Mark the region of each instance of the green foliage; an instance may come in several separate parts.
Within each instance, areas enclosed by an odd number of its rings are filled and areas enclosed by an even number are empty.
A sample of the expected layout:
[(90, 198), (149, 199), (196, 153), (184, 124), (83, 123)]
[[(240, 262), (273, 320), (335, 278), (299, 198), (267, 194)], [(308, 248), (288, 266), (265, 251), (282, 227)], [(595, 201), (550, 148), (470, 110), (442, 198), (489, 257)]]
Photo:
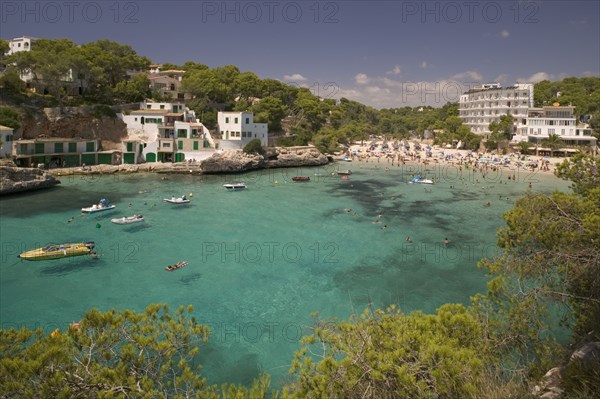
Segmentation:
[(528, 149), (532, 147), (532, 143), (531, 143), (527, 141), (522, 141), (517, 144), (519, 150), (522, 154), (526, 154), (528, 150)]
[(104, 104), (99, 104), (95, 106), (92, 112), (92, 114), (95, 118), (100, 119), (103, 117), (108, 117), (113, 119), (116, 118), (116, 113), (112, 107), (108, 105)]
[(386, 311), (366, 312), (359, 317), (353, 317), (348, 321), (335, 322), (317, 321), (313, 335), (303, 338), (303, 347), (295, 356), (291, 370), (297, 377), (297, 382), (288, 393), (290, 398), (371, 398), (375, 399), (402, 398), (478, 398), (479, 384), (487, 357), (484, 332), (479, 322), (461, 305), (443, 305), (433, 316), (417, 312), (406, 316), (393, 307)]
[(496, 258), (482, 261), (479, 265), (489, 270), (492, 278), (488, 284), (488, 294), (474, 297), (474, 304), (490, 323), (490, 330), (498, 343), (496, 347), (499, 352), (519, 363), (544, 372), (559, 360), (559, 347), (551, 333), (559, 330), (558, 320), (561, 327), (571, 327), (573, 341), (600, 339), (598, 327), (600, 323), (600, 191), (596, 167), (599, 160), (580, 154), (558, 168), (557, 176), (574, 179), (575, 194), (555, 193), (551, 195), (532, 194), (520, 200), (504, 217), (507, 227), (499, 232), (499, 245), (505, 252)]
[(20, 78), (18, 71), (15, 67), (9, 67), (0, 74), (0, 89), (4, 89), (10, 94), (20, 94), (26, 92), (26, 86), (24, 82)]
[[(562, 105), (572, 105), (576, 107), (575, 110), (576, 116), (590, 114), (600, 110), (600, 78), (591, 77), (583, 78), (570, 77), (558, 82), (550, 82), (546, 80), (535, 84), (534, 89), (534, 105), (537, 107), (548, 105), (552, 105), (554, 102), (558, 102)], [(560, 91), (560, 96), (557, 95)]]
[(277, 132), (282, 130), (281, 121), (287, 114), (287, 108), (279, 98), (268, 96), (263, 98), (258, 102), (257, 102), (249, 108), (254, 114), (254, 121), (260, 123), (267, 123), (269, 132)]
[(244, 153), (249, 154), (256, 154), (264, 156), (266, 153), (259, 139), (254, 139), (244, 146), (243, 151)]
[(262, 376), (249, 388), (231, 385), (220, 387), (207, 385), (205, 379), (201, 377), (198, 363), (199, 345), (206, 343), (209, 335), (208, 328), (200, 324), (191, 316), (192, 308), (181, 307), (171, 314), (166, 305), (149, 305), (143, 313), (92, 310), (85, 314), (78, 326), (72, 326), (66, 331), (46, 335), (40, 330), (0, 330), (0, 391), (3, 398), (123, 398), (128, 397), (143, 398), (170, 397), (177, 398), (192, 397), (202, 399), (234, 398), (247, 399), (261, 399), (266, 397), (270, 382), (269, 376)]
[(15, 130), (19, 129), (21, 125), (20, 122), (20, 115), (18, 111), (10, 107), (0, 107), (0, 125), (6, 126), (11, 128)]
[(137, 102), (142, 101), (150, 95), (150, 81), (145, 73), (140, 73), (131, 78), (130, 80), (118, 82), (114, 90), (115, 98), (123, 102)]
[(5, 40), (1, 39), (0, 40), (0, 67), (4, 67), (6, 66), (6, 62), (5, 61), (6, 57), (5, 55), (9, 50), (10, 49), (9, 42)]
[(449, 144), (456, 145), (460, 140), (463, 144), (463, 148), (477, 150), (479, 147), (482, 137), (471, 132), (470, 128), (462, 123), (462, 119), (455, 115), (450, 115), (442, 122), (434, 127), (443, 129), (443, 133), (436, 133), (434, 144), (440, 145)]
[(555, 173), (560, 178), (574, 182), (571, 187), (575, 193), (585, 196), (593, 194), (593, 190), (600, 189), (600, 158), (579, 153), (557, 165)]
[(23, 52), (18, 52), (8, 57), (7, 62), (15, 63), (17, 69), (22, 72), (32, 71), (34, 83), (46, 90), (61, 104), (66, 100), (69, 90), (80, 88), (85, 99), (91, 102), (113, 102), (113, 91), (120, 82), (126, 80), (128, 71), (145, 69), (149, 64), (148, 58), (138, 56), (131, 47), (107, 40), (103, 40), (78, 46), (71, 41), (66, 39), (49, 40), (40, 38), (32, 47), (31, 51)]

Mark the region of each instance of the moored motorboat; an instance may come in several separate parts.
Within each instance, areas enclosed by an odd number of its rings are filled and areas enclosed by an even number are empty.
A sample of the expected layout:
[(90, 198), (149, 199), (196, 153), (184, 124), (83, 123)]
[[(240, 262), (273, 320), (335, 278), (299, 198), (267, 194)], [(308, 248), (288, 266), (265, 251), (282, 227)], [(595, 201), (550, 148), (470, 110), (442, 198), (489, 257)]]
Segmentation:
[(119, 218), (111, 219), (111, 222), (117, 224), (128, 224), (141, 222), (145, 221), (142, 215), (134, 215), (132, 216)]
[(99, 202), (98, 204), (93, 204), (92, 206), (84, 208), (81, 209), (81, 212), (86, 213), (93, 213), (110, 210), (115, 208), (117, 206), (110, 204), (110, 201), (109, 201), (104, 198), (102, 198)]
[(43, 247), (27, 251), (20, 254), (19, 257), (24, 260), (36, 261), (45, 260), (60, 259), (60, 258), (86, 255), (92, 253), (95, 246), (94, 242), (87, 242), (85, 243), (71, 243), (55, 244), (49, 243)]
[(294, 176), (296, 177), (292, 177), (292, 180), (296, 182), (305, 182), (310, 181), (310, 177), (308, 176)]
[(173, 265), (167, 265), (169, 266), (165, 267), (165, 270), (169, 271), (173, 271), (184, 267), (188, 265), (188, 262), (186, 261), (181, 261)]
[(174, 196), (169, 199), (163, 199), (164, 202), (166, 202), (174, 204), (185, 204), (190, 202), (190, 200), (184, 195), (181, 197), (177, 197), (179, 198), (174, 197)]
[(350, 170), (338, 170), (337, 173), (339, 175), (351, 175), (352, 173), (352, 171)]
[(434, 184), (433, 180), (429, 179), (424, 178), (426, 177), (420, 176), (416, 176), (409, 181), (409, 183), (424, 184)]
[(230, 190), (237, 190), (246, 189), (246, 187), (245, 183), (241, 182), (237, 183), (230, 183), (222, 185), (227, 189)]

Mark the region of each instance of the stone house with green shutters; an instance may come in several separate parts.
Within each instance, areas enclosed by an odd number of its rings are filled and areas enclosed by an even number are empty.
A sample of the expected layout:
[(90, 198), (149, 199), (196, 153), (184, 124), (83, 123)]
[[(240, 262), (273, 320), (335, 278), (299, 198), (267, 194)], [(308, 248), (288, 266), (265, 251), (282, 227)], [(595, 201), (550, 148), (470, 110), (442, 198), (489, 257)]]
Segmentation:
[(42, 164), (46, 167), (69, 167), (86, 165), (107, 164), (113, 164), (120, 163), (120, 153), (117, 151), (99, 151), (99, 140), (67, 138), (37, 138), (31, 139), (13, 141), (12, 153), (14, 161), (18, 166), (27, 167), (34, 167)]

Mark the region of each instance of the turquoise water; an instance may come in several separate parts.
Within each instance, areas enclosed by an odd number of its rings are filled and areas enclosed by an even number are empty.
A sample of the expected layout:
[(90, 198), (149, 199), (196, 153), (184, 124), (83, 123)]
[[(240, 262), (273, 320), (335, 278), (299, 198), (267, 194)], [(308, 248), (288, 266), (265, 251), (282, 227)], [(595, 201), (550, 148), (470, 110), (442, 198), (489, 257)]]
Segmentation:
[[(248, 383), (261, 372), (270, 372), (276, 385), (283, 383), (299, 338), (309, 333), (310, 313), (317, 310), (322, 317), (347, 317), (353, 312), (362, 312), (369, 302), (378, 308), (397, 303), (406, 312), (419, 309), (430, 313), (446, 302), (468, 303), (469, 296), (485, 290), (485, 274), (474, 266), (479, 258), (495, 254), (496, 230), (503, 225), (502, 215), (533, 181), (532, 190), (550, 192), (554, 189), (565, 190), (568, 184), (553, 177), (516, 172), (516, 182), (506, 169), (486, 177), (463, 170), (462, 181), (454, 168), (393, 167), (388, 164), (345, 163), (326, 167), (252, 172), (235, 176), (201, 176), (145, 174), (94, 177), (80, 176), (62, 178), (61, 187), (0, 199), (1, 266), (0, 271), (0, 320), (2, 327), (41, 327), (48, 331), (66, 327), (92, 307), (143, 310), (149, 303), (167, 303), (172, 308), (193, 303), (197, 318), (212, 328), (210, 343), (202, 351), (203, 372), (211, 383), (232, 382)], [(78, 257), (52, 261), (28, 262), (18, 260), (18, 253), (51, 242), (77, 242), (95, 240), (100, 258)], [(97, 202), (103, 196), (118, 206), (114, 211), (82, 216), (78, 210)], [(109, 219), (143, 213), (146, 222), (129, 225), (113, 225)], [(434, 186), (406, 184), (414, 173), (435, 176), (438, 181)], [(193, 193), (190, 205), (173, 205), (162, 202), (163, 198)], [(222, 184), (244, 180), (249, 189), (235, 192), (225, 191)], [(330, 173), (337, 168), (351, 168), (354, 172), (347, 181)], [(181, 260), (189, 261), (188, 267), (168, 273), (163, 267)], [(290, 179), (296, 175), (311, 175), (311, 183), (293, 183)], [(447, 248), (441, 242), (447, 237), (451, 241)], [(404, 241), (408, 234), (413, 243)]]

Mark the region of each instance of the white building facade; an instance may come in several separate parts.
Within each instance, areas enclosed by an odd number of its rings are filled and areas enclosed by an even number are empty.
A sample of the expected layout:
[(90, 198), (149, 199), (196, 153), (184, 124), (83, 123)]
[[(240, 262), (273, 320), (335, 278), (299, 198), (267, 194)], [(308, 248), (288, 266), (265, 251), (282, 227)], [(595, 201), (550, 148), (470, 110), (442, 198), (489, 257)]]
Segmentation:
[(473, 133), (481, 135), (490, 136), (489, 125), (492, 122), (499, 122), (502, 115), (512, 115), (515, 122), (515, 132), (520, 131), (523, 127), (528, 114), (528, 109), (533, 107), (533, 84), (518, 84), (508, 87), (503, 87), (498, 83), (491, 83), (472, 89), (460, 96), (459, 103), (459, 116), (463, 121), (463, 123), (469, 127)]
[(123, 142), (127, 149), (123, 161), (127, 163), (152, 162), (181, 162), (185, 160), (200, 160), (206, 157), (205, 151), (215, 148), (215, 143), (208, 129), (198, 121), (193, 110), (186, 108), (184, 104), (179, 102), (174, 103), (146, 101), (140, 104), (140, 109), (132, 111), (128, 114), (117, 114), (127, 125), (128, 139)]
[(597, 143), (597, 139), (592, 134), (592, 130), (586, 125), (578, 125), (574, 112), (575, 107), (571, 106), (548, 106), (541, 108), (531, 108), (528, 113), (525, 124), (517, 136), (512, 139), (515, 141), (528, 141), (535, 144), (543, 144), (543, 140), (548, 139), (550, 135), (558, 135), (565, 145), (579, 145), (596, 147)]
[(2, 125), (0, 125), (0, 158), (11, 157), (12, 153), (12, 147), (13, 143), (14, 133), (13, 129)]
[(218, 112), (218, 128), (221, 135), (220, 149), (241, 149), (253, 139), (259, 139), (262, 146), (268, 146), (268, 128), (267, 123), (254, 123), (252, 112)]

